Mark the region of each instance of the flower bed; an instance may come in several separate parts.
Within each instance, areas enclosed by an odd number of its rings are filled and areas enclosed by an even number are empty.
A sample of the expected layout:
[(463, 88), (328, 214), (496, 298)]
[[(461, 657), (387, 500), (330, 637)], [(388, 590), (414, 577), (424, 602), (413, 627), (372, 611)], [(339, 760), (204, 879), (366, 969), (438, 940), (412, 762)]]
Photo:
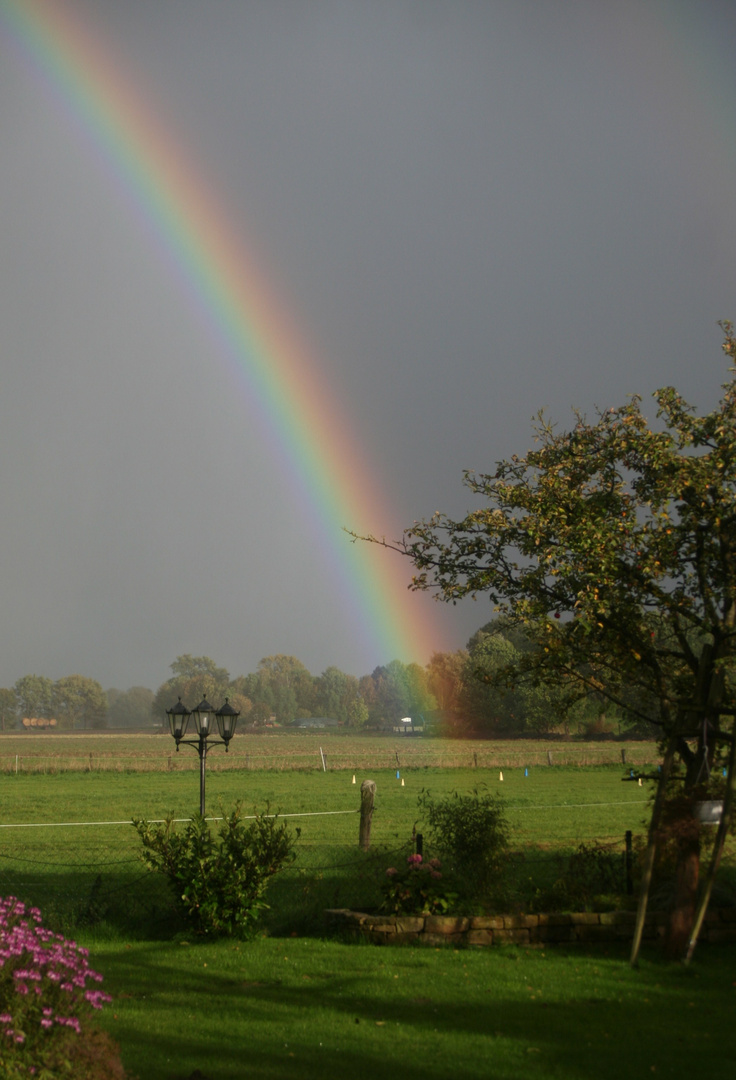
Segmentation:
[(116, 1049), (108, 1037), (90, 1023), (93, 1012), (112, 999), (98, 987), (103, 977), (90, 968), (86, 949), (43, 927), (40, 911), (27, 907), (14, 897), (0, 898), (0, 1074), (5, 1079), (38, 1075), (79, 1080), (113, 1080), (124, 1075)]
[[(473, 946), (493, 946), (512, 944), (533, 945), (609, 942), (631, 939), (636, 914), (626, 911), (592, 913), (474, 916), (420, 915), (376, 915), (343, 909), (329, 909), (325, 914), (331, 929), (379, 944), (395, 944), (413, 942), (430, 945), (451, 944)], [(713, 943), (736, 942), (736, 907), (708, 912), (700, 940)], [(665, 913), (651, 913), (646, 917), (644, 940), (652, 940), (663, 936), (667, 920)]]

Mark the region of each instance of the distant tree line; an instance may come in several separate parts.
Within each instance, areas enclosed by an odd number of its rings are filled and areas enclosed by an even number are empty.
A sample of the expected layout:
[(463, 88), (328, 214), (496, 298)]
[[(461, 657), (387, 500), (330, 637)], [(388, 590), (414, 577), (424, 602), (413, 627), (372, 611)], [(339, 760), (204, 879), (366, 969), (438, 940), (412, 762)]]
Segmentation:
[(76, 730), (99, 730), (109, 727), (134, 727), (151, 726), (154, 693), (145, 687), (135, 687), (123, 692), (112, 688), (106, 692), (96, 680), (77, 674), (66, 676), (54, 681), (44, 676), (29, 674), (18, 679), (12, 688), (0, 688), (0, 730), (9, 731), (18, 729), (71, 731)]
[(394, 660), (359, 678), (331, 666), (315, 677), (296, 657), (280, 654), (263, 658), (254, 673), (233, 677), (210, 657), (179, 656), (171, 665), (172, 676), (154, 692), (144, 687), (103, 690), (98, 681), (76, 674), (53, 681), (40, 675), (23, 675), (11, 689), (0, 689), (0, 731), (16, 730), (33, 718), (41, 730), (53, 719), (55, 730), (98, 730), (104, 728), (137, 728), (166, 723), (166, 711), (180, 698), (190, 709), (205, 696), (216, 707), (226, 699), (241, 713), (241, 721), (258, 727), (272, 723), (286, 725), (301, 719), (325, 717), (353, 730), (392, 728), (407, 716), (429, 728), (454, 737), (540, 735), (556, 732), (593, 734), (631, 728), (634, 723), (624, 709), (614, 711), (600, 698), (579, 695), (576, 681), (552, 687), (519, 680), (509, 685), (505, 674), (534, 648), (521, 630), (497, 618), (476, 631), (465, 648), (452, 653), (435, 653), (426, 666)]

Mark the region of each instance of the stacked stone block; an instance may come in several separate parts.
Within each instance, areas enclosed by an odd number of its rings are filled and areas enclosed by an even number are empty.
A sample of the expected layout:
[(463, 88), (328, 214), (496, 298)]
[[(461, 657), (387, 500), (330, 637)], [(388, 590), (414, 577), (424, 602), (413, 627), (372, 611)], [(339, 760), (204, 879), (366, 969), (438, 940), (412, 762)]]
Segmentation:
[[(476, 916), (391, 916), (373, 915), (345, 909), (330, 909), (325, 913), (329, 923), (334, 930), (361, 937), (377, 944), (394, 944), (414, 942), (430, 945), (448, 944), (474, 946), (522, 945), (541, 946), (548, 944), (601, 943), (631, 940), (636, 913), (627, 911), (552, 914)], [(708, 912), (699, 940), (712, 943), (736, 942), (736, 907)], [(664, 935), (667, 918), (665, 913), (648, 913), (645, 924), (644, 940), (653, 940)]]

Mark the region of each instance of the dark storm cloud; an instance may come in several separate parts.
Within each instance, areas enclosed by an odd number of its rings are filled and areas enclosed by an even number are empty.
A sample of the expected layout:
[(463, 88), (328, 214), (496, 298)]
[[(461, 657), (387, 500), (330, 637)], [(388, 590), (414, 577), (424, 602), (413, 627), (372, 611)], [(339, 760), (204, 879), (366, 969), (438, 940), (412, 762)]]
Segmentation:
[[(264, 268), (325, 370), (395, 511), (394, 530), (436, 510), (465, 510), (462, 468), (484, 469), (530, 443), (529, 417), (542, 405), (564, 422), (571, 404), (589, 410), (671, 382), (704, 407), (710, 405), (724, 376), (716, 320), (734, 313), (733, 133), (713, 118), (734, 99), (733, 70), (722, 61), (734, 44), (734, 17), (729, 6), (705, 2), (696, 14), (677, 4), (473, 2), (209, 2), (84, 3), (71, 2), (108, 42), (121, 67), (149, 87), (150, 103), (220, 195), (236, 237), (263, 256)], [(233, 381), (144, 223), (43, 87), (0, 40), (0, 208), (3, 375), (0, 421), (4, 505), (0, 528), (5, 635), (0, 680), (6, 686), (31, 669), (55, 677), (79, 670), (109, 685), (159, 684), (178, 652), (207, 652), (235, 672), (250, 670), (268, 652), (294, 652), (315, 672), (332, 663), (359, 674), (390, 658), (366, 651), (320, 552), (307, 542), (285, 478), (270, 453), (258, 411)], [(457, 647), (488, 617), (487, 606), (441, 611)]]

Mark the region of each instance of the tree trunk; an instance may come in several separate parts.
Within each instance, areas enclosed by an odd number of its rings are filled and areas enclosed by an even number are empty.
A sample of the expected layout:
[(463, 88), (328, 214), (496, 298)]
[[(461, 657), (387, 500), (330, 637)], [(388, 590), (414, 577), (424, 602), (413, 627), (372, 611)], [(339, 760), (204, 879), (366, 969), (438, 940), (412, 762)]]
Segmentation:
[(674, 903), (670, 916), (664, 951), (672, 959), (680, 959), (685, 955), (695, 918), (700, 864), (700, 824), (694, 813), (694, 800), (686, 795), (676, 800), (676, 815), (668, 818), (668, 828), (675, 837), (677, 857)]

